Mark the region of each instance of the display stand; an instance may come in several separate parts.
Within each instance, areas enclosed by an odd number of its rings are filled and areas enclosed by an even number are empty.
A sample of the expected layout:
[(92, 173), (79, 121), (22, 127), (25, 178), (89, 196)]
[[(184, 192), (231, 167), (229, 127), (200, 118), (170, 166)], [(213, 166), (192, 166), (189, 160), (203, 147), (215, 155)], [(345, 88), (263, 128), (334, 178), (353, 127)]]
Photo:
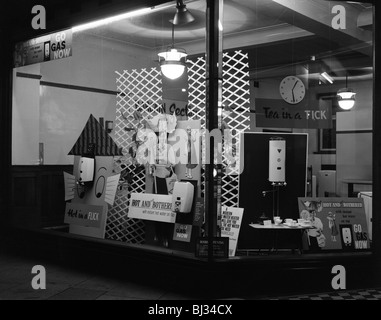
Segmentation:
[[(266, 236), (266, 233), (253, 230), (250, 224), (259, 222), (260, 215), (267, 212), (266, 216), (270, 216), (278, 212), (282, 219), (288, 218), (295, 219), (299, 219), (297, 198), (301, 195), (306, 195), (307, 175), (307, 149), (308, 135), (296, 133), (277, 133), (276, 136), (285, 139), (285, 162), (284, 179), (275, 178), (269, 182), (269, 157), (265, 154), (257, 156), (269, 148), (269, 140), (274, 137), (274, 133), (252, 133), (246, 132), (240, 140), (244, 140), (243, 160), (244, 168), (240, 177), (239, 202), (239, 207), (244, 208), (244, 213), (238, 244), (238, 250), (249, 250), (269, 246), (272, 241), (271, 237)], [(282, 233), (278, 242), (286, 247), (291, 240), (288, 233)], [(287, 184), (277, 186), (273, 185), (273, 190), (267, 191), (272, 182), (287, 182)], [(269, 192), (273, 193), (273, 199), (272, 200), (265, 196)], [(276, 170), (277, 161), (273, 164)]]
[[(312, 229), (315, 227), (309, 226), (288, 226), (283, 224), (277, 225), (273, 224), (269, 225), (251, 224), (250, 225), (251, 228), (265, 230), (272, 232), (272, 250), (270, 251), (277, 252), (278, 250), (278, 240), (279, 236), (278, 232), (282, 230), (293, 230), (300, 231), (300, 234), (296, 240), (298, 249), (300, 254), (304, 253), (303, 252), (303, 237), (307, 229)], [(291, 249), (294, 251), (294, 247), (290, 245)]]

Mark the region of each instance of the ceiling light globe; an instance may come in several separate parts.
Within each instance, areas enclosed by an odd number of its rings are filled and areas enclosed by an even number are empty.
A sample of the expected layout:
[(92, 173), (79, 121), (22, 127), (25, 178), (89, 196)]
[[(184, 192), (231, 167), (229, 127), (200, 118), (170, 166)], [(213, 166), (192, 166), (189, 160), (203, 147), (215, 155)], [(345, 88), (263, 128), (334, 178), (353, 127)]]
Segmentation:
[(353, 108), (355, 103), (355, 97), (356, 93), (350, 88), (343, 88), (345, 89), (340, 89), (337, 94), (339, 107), (343, 109), (344, 110), (349, 110)]
[(185, 70), (185, 66), (183, 63), (179, 62), (176, 63), (175, 61), (163, 61), (161, 64), (161, 70), (163, 75), (168, 78), (172, 80), (179, 79), (177, 78), (181, 77)]
[(355, 100), (353, 99), (342, 99), (344, 100), (339, 100), (338, 102), (341, 109), (345, 110), (349, 110), (353, 108), (355, 103)]

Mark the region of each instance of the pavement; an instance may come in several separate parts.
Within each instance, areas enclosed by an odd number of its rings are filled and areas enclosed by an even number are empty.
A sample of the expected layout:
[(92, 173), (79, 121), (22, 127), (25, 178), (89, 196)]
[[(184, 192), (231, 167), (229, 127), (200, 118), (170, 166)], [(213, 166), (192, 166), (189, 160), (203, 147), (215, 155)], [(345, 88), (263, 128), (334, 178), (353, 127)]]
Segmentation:
[[(146, 284), (140, 284), (131, 280), (119, 279), (79, 268), (73, 268), (55, 264), (50, 262), (15, 256), (7, 254), (0, 254), (0, 300), (173, 300), (192, 299), (188, 295), (171, 292), (159, 287), (150, 286)], [(46, 289), (39, 289), (35, 290), (32, 286), (32, 282), (35, 277), (40, 278), (40, 270), (32, 274), (32, 270), (34, 266), (43, 266), (46, 273)]]
[[(132, 275), (121, 278), (103, 274), (79, 267), (75, 268), (57, 264), (53, 262), (14, 255), (0, 252), (0, 300), (132, 300), (164, 302), (177, 300), (179, 301), (209, 299), (201, 294), (188, 293), (185, 287), (183, 291), (178, 291), (140, 281)], [(246, 293), (241, 296), (224, 297), (216, 300), (381, 300), (381, 288), (363, 288), (354, 290), (344, 290), (328, 292), (301, 293), (287, 296), (279, 296), (275, 294), (268, 296), (251, 295)], [(45, 289), (34, 289), (32, 285), (42, 286), (41, 282), (43, 269), (33, 270), (34, 266), (44, 266), (46, 282)]]

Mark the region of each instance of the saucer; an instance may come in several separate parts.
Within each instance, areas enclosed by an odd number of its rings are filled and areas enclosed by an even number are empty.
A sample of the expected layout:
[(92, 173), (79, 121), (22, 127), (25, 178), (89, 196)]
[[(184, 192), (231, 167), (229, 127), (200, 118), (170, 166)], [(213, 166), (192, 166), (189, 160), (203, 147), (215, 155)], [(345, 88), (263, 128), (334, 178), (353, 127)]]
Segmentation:
[(301, 226), (301, 225), (297, 223), (298, 224), (293, 225), (286, 223), (283, 224), (286, 225), (288, 227), (293, 228), (297, 228)]

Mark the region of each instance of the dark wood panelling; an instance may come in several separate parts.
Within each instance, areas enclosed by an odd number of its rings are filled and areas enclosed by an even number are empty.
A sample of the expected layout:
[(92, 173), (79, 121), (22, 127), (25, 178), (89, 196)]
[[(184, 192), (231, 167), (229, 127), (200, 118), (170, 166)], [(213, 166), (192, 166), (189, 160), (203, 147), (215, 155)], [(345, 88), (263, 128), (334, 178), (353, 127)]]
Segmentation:
[(37, 200), (37, 192), (36, 188), (38, 184), (37, 180), (38, 178), (37, 173), (21, 173), (13, 176), (12, 187), (12, 206), (17, 207), (34, 207), (38, 205)]
[(63, 223), (64, 212), (65, 208), (64, 193), (64, 186), (63, 171), (70, 173), (74, 170), (72, 166), (12, 166), (11, 182), (12, 198), (9, 214), (9, 218), (13, 226), (22, 227), (42, 227), (58, 225)]
[[(63, 224), (64, 217), (65, 203), (64, 199), (65, 193), (63, 179), (63, 175), (62, 171), (57, 172), (53, 172), (43, 173), (41, 178), (42, 182), (41, 187), (42, 187), (41, 198), (41, 213), (42, 221), (44, 225), (58, 224)], [(64, 170), (71, 174), (72, 170), (70, 167), (70, 171)]]

